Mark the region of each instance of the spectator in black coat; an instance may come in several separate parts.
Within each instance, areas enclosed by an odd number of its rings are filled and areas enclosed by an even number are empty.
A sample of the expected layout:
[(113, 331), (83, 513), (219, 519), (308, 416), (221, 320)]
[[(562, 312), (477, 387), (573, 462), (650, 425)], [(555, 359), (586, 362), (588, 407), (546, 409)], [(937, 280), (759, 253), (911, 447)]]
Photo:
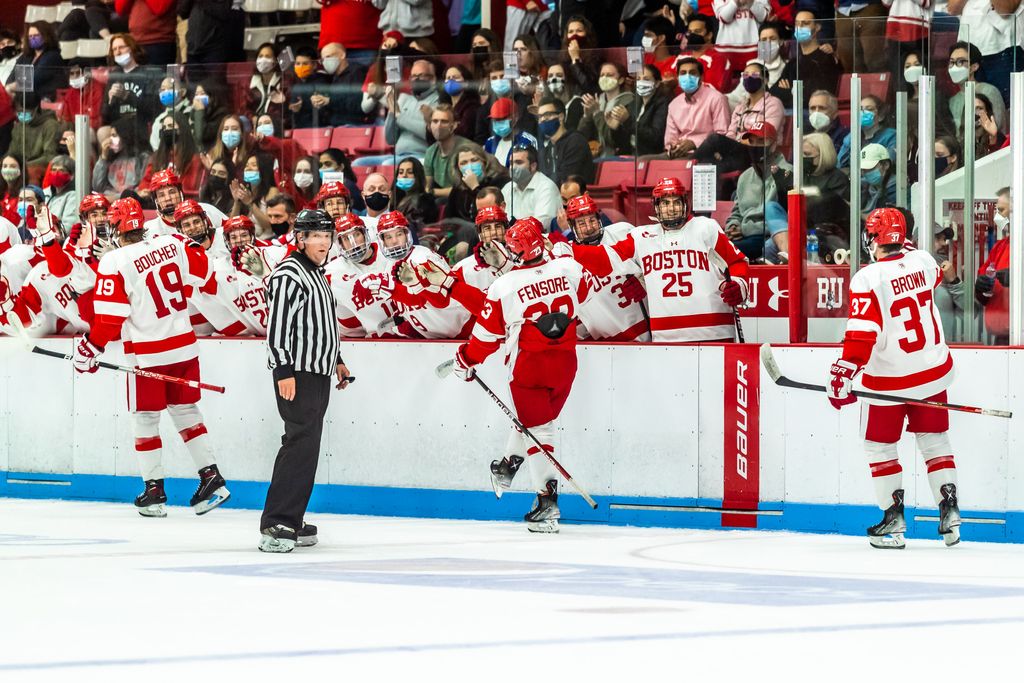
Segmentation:
[(114, 13), (114, 0), (87, 0), (82, 7), (75, 7), (70, 11), (61, 24), (58, 30), (58, 36), (60, 41), (70, 41), (84, 39), (90, 39), (109, 38), (113, 33), (128, 32), (127, 19)]
[(107, 125), (117, 122), (123, 123), (128, 118), (134, 118), (139, 129), (137, 138), (148, 138), (148, 125), (159, 111), (159, 89), (165, 73), (159, 69), (140, 65), (144, 55), (139, 45), (130, 34), (115, 34), (111, 39), (108, 54), (108, 64), (109, 68), (107, 90), (104, 96), (102, 110), (102, 121)]
[(310, 46), (297, 49), (293, 66), (294, 78), (287, 95), (288, 103), (287, 107), (291, 120), (291, 128), (306, 128), (330, 125), (327, 118), (321, 110), (325, 105), (314, 106), (313, 98), (317, 97), (317, 103), (321, 102), (326, 83), (324, 75), (316, 72), (317, 53)]
[(188, 64), (221, 64), (245, 61), (243, 48), (246, 19), (244, 9), (234, 7), (239, 4), (234, 0), (178, 0), (177, 11), (179, 18), (189, 21), (186, 36), (187, 60)]
[(542, 141), (544, 165), (542, 172), (559, 186), (570, 175), (580, 175), (588, 182), (593, 182), (595, 174), (593, 158), (587, 138), (578, 131), (565, 129), (565, 106), (561, 100), (549, 97), (541, 101), (538, 107), (538, 126)]
[(476, 213), (475, 200), (480, 187), (502, 186), (508, 183), (510, 179), (507, 169), (491, 155), (486, 153), (481, 146), (473, 142), (463, 141), (454, 151), (451, 157), (451, 167), (449, 173), (452, 185), (445, 214), (445, 219), (460, 219), (473, 222)]
[(838, 92), (838, 83), (843, 70), (830, 46), (826, 47), (819, 42), (821, 27), (812, 11), (808, 10), (801, 10), (796, 13), (794, 35), (796, 39), (798, 54), (787, 62), (778, 81), (770, 88), (770, 93), (780, 99), (787, 108), (792, 107), (792, 83), (798, 80), (803, 80), (803, 106), (806, 107), (812, 93), (819, 90), (826, 90), (833, 93)]
[(367, 67), (349, 62), (345, 48), (339, 43), (329, 43), (321, 48), (320, 53), (322, 69), (318, 74), (324, 81), (324, 85), (320, 93), (312, 96), (311, 101), (314, 107), (321, 110), (321, 125), (339, 126), (344, 125), (358, 125), (368, 123), (369, 117), (361, 110), (362, 86), (367, 74)]
[(668, 106), (674, 96), (675, 82), (663, 82), (657, 65), (649, 64), (643, 68), (643, 78), (636, 80), (636, 98), (632, 104), (634, 110), (632, 119), (635, 123), (633, 129), (635, 156), (654, 155), (664, 154), (664, 138), (667, 120)]
[(15, 66), (8, 78), (7, 87), (8, 93), (15, 93), (17, 84), (16, 80), (19, 65), (33, 65), (33, 91), (38, 98), (55, 101), (57, 89), (66, 87), (65, 62), (61, 56), (58, 40), (52, 25), (44, 21), (39, 21), (28, 24), (24, 35), (22, 53), (15, 62)]

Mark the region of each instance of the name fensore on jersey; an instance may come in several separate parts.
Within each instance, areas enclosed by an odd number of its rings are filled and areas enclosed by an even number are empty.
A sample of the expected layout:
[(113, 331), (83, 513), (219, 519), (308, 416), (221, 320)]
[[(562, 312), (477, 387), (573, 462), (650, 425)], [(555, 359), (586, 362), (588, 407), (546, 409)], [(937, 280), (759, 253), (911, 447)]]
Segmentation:
[(189, 288), (201, 288), (211, 276), (211, 267), (205, 252), (197, 248), (187, 246), (186, 240), (178, 236), (159, 236), (137, 243), (120, 247), (104, 255), (100, 263), (94, 306), (96, 315), (123, 321), (121, 337), (125, 342), (125, 353), (135, 356), (138, 367), (149, 367), (185, 361), (198, 356), (198, 347), (188, 312)]
[(940, 316), (934, 301), (934, 291), (942, 279), (941, 269), (930, 254), (917, 250), (904, 250), (895, 255), (864, 267), (853, 276), (850, 286), (850, 315), (846, 330), (859, 336), (875, 334), (875, 342), (861, 378), (864, 388), (871, 391), (897, 393), (919, 398), (930, 397), (949, 387), (955, 376), (952, 358), (944, 338)]

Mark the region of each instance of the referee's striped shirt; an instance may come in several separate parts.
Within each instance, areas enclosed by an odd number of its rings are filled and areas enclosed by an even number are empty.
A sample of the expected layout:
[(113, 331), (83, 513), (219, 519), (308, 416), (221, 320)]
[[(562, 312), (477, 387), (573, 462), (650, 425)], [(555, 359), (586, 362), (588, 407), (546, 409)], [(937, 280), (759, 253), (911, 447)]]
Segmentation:
[(270, 317), (267, 336), (269, 366), (276, 380), (292, 377), (296, 371), (332, 376), (341, 362), (339, 334), (334, 297), (323, 267), (316, 265), (300, 251), (294, 251), (276, 267), (268, 282), (267, 291)]

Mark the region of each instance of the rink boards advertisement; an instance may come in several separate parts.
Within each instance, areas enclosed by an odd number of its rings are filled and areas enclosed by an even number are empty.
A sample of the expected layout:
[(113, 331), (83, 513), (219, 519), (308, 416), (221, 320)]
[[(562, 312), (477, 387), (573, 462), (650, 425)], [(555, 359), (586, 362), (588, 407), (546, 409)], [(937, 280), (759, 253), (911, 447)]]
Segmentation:
[[(575, 386), (558, 423), (556, 453), (567, 470), (600, 504), (593, 511), (565, 485), (560, 501), (564, 521), (675, 527), (736, 527), (861, 534), (879, 515), (860, 438), (858, 404), (836, 412), (820, 393), (777, 388), (758, 365), (757, 345), (582, 344)], [(343, 356), (359, 382), (333, 396), (325, 427), (312, 511), (398, 516), (516, 520), (531, 506), (527, 472), (521, 472), (512, 492), (497, 501), (489, 484), (488, 464), (502, 453), (510, 423), (476, 384), (435, 377), (434, 366), (454, 356), (456, 342), (345, 342)], [(0, 496), (129, 501), (141, 490), (123, 374), (108, 371), (76, 376), (70, 363), (19, 351), (17, 341), (0, 338)], [(951, 413), (951, 436), (959, 477), (965, 539), (1024, 542), (1024, 435), (1019, 424), (1024, 417), (1024, 349), (955, 348), (957, 378), (948, 395), (953, 402), (1014, 411), (1020, 417), (1003, 419)], [(200, 340), (203, 381), (227, 386), (226, 394), (205, 394), (200, 403), (220, 468), (232, 487), (231, 507), (261, 508), (282, 432), (262, 339)], [(924, 468), (911, 436), (899, 443), (911, 536), (935, 537), (937, 517)], [(838, 353), (836, 346), (779, 346), (774, 353), (783, 372), (794, 379), (821, 384)], [(196, 484), (192, 463), (166, 415), (161, 427), (170, 504), (185, 505)], [(481, 377), (507, 401), (506, 373), (497, 354), (482, 368)], [(70, 338), (40, 340), (39, 345), (70, 354)], [(120, 363), (118, 344), (112, 344), (103, 359)]]

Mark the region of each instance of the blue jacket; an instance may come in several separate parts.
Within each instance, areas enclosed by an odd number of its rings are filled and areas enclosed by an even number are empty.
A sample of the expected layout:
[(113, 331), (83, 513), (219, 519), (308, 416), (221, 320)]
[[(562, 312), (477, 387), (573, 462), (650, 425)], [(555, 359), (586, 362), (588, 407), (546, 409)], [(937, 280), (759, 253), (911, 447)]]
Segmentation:
[[(530, 146), (537, 150), (539, 160), (541, 150), (537, 140), (533, 135), (524, 131), (515, 132), (513, 143), (505, 160), (498, 160), (504, 164), (506, 168), (510, 168), (511, 162), (511, 152), (515, 147), (524, 146)], [(496, 134), (488, 137), (484, 144), (484, 150), (489, 154), (494, 155), (501, 140)]]

